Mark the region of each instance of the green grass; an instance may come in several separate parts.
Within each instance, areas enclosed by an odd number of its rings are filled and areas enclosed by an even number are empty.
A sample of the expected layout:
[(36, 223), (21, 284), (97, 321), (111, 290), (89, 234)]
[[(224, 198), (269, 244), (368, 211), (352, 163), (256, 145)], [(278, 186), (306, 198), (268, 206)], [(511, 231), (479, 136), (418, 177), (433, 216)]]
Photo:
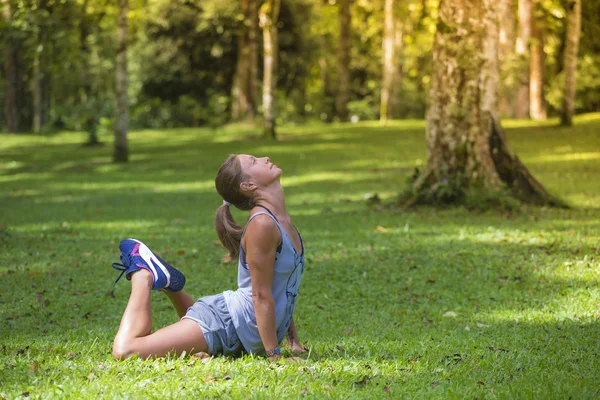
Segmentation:
[[(427, 160), (423, 121), (394, 122), (383, 129), (375, 123), (283, 127), (278, 144), (248, 139), (249, 131), (234, 127), (214, 131), (198, 129), (131, 132), (130, 137), (132, 160), (127, 166), (110, 164), (111, 146), (89, 149), (80, 147), (84, 134), (64, 133), (48, 137), (0, 134), (0, 397), (135, 398), (326, 398), (598, 398), (600, 394), (600, 286), (600, 113), (577, 117), (575, 128), (555, 128), (556, 120), (543, 123), (505, 121), (511, 146), (546, 188), (575, 206), (569, 210), (525, 207), (515, 214), (470, 213), (461, 208), (441, 209), (421, 208), (407, 212), (380, 210), (365, 205), (365, 194), (377, 193), (387, 202), (402, 190), (407, 174)], [(130, 290), (125, 279), (112, 289), (117, 273), (109, 265), (118, 259), (118, 240), (131, 236), (141, 239), (188, 275), (187, 290), (196, 298), (235, 287), (237, 268), (220, 263), (223, 250), (216, 242), (212, 215), (221, 202), (212, 183), (220, 163), (232, 151), (268, 156), (283, 169), (288, 207), (306, 242), (307, 265), (295, 316), (300, 338), (311, 350), (305, 364), (272, 365), (261, 358), (214, 358), (206, 364), (188, 357), (153, 360), (112, 361), (110, 347)], [(165, 296), (153, 294), (153, 320), (156, 328), (176, 321), (176, 316)]]

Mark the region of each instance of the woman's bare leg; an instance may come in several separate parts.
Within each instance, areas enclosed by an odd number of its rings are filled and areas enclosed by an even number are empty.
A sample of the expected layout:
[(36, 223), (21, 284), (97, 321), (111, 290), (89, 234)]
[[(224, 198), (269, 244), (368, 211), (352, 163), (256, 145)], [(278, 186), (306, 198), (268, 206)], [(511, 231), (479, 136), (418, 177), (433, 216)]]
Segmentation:
[(189, 307), (190, 307), (195, 303), (191, 296), (182, 290), (177, 292), (173, 292), (163, 291), (171, 301), (179, 316), (180, 319), (185, 315)]
[[(142, 269), (132, 274), (131, 278), (132, 286), (130, 298), (122, 318), (121, 323), (113, 343), (113, 356), (117, 359), (124, 359), (137, 354), (142, 358), (161, 357), (171, 353), (175, 354), (201, 352), (206, 352), (208, 347), (202, 331), (196, 322), (188, 319), (181, 320), (174, 324), (161, 329), (151, 334), (151, 312), (150, 307), (151, 291), (153, 280), (152, 275), (149, 271)], [(184, 304), (184, 296), (182, 296), (180, 305)]]

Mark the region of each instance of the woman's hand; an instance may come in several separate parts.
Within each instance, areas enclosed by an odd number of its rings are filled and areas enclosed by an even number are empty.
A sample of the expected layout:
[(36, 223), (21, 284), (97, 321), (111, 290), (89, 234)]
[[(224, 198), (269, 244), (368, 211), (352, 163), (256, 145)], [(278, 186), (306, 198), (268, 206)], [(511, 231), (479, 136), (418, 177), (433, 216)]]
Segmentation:
[(298, 342), (296, 341), (290, 344), (290, 349), (293, 354), (297, 356), (299, 355), (303, 355), (307, 353), (309, 349), (305, 346), (302, 345)]

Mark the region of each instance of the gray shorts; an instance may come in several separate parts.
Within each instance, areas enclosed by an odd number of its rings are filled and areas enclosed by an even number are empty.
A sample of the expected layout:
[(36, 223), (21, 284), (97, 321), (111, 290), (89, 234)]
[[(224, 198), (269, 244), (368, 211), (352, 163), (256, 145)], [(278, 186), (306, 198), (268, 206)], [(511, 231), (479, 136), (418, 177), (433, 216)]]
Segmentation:
[(211, 355), (237, 355), (241, 353), (243, 348), (236, 331), (224, 298), (223, 294), (218, 294), (201, 298), (187, 310), (186, 315), (182, 318), (187, 318), (196, 321), (201, 328), (208, 346), (208, 353)]

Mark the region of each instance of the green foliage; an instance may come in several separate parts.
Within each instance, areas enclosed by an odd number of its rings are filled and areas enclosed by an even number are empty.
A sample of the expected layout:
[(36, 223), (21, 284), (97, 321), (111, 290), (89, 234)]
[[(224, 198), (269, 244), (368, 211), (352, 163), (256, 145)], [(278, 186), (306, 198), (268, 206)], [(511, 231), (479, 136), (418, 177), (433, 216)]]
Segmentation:
[(347, 107), (351, 118), (358, 117), (358, 120), (372, 120), (377, 119), (377, 105), (372, 99), (366, 98), (362, 100), (357, 100), (349, 102)]
[(494, 210), (502, 212), (515, 212), (520, 210), (522, 205), (520, 201), (513, 196), (509, 190), (491, 190), (486, 188), (481, 185), (476, 185), (468, 188), (464, 195), (464, 205), (467, 210), (478, 211), (485, 211)]
[[(130, 126), (134, 128), (220, 125), (229, 119), (231, 89), (236, 63), (238, 42), (242, 21), (239, 1), (227, 2), (215, 0), (151, 0), (146, 2), (130, 0), (128, 65), (129, 75)], [(44, 122), (46, 129), (82, 129), (89, 119), (112, 118), (115, 108), (115, 46), (117, 3), (97, 0), (77, 1), (10, 1), (12, 8), (11, 21), (0, 19), (0, 51), (10, 44), (18, 51), (16, 57), (19, 92), (18, 106), (24, 130), (29, 130), (32, 123), (33, 61), (39, 56), (42, 75)], [(337, 2), (316, 0), (283, 0), (279, 19), (278, 123), (305, 121), (309, 119), (332, 121), (334, 99), (337, 91), (336, 54), (339, 27)], [(431, 59), (439, 0), (396, 1), (397, 24), (403, 31), (400, 80), (392, 92), (393, 118), (422, 118), (425, 114), (432, 69)], [(381, 67), (384, 0), (352, 2), (350, 106), (361, 120), (378, 118), (382, 71)], [(537, 15), (544, 19), (545, 87), (550, 115), (557, 115), (563, 94), (560, 89), (566, 17), (563, 0), (543, 0), (536, 9)], [(597, 12), (598, 0), (583, 2), (577, 99), (577, 112), (598, 110), (598, 65), (600, 17)], [(513, 89), (526, 65), (514, 55), (508, 55), (502, 65), (501, 93), (507, 110), (513, 101)], [(0, 81), (6, 82), (4, 69), (0, 67)], [(4, 121), (4, 108), (0, 108), (0, 122)], [(474, 57), (466, 57), (461, 62), (468, 62)], [(5, 90), (0, 90), (0, 101), (5, 94)], [(263, 57), (259, 53), (259, 71)]]
[[(391, 121), (387, 127), (369, 123), (280, 127), (287, 140), (272, 144), (242, 139), (248, 132), (224, 126), (217, 137), (211, 129), (144, 130), (130, 132), (132, 162), (128, 165), (112, 165), (110, 146), (81, 150), (78, 133), (60, 133), (52, 136), (2, 135), (0, 146), (0, 218), (0, 320), (0, 397), (135, 398), (426, 398), (597, 398), (599, 367), (595, 357), (600, 331), (597, 314), (600, 292), (597, 286), (600, 207), (600, 161), (596, 149), (600, 114), (577, 117), (573, 128), (557, 128), (555, 119), (544, 123), (512, 122), (506, 134), (522, 160), (545, 185), (580, 208), (565, 210), (524, 207), (520, 213), (470, 213), (461, 208), (436, 209), (424, 207), (409, 213), (364, 206), (365, 193), (376, 193), (387, 203), (404, 186), (400, 178), (425, 158), (424, 121)], [(124, 279), (113, 289), (116, 273), (109, 265), (118, 259), (118, 240), (128, 236), (138, 237), (188, 276), (187, 291), (196, 298), (235, 287), (237, 270), (220, 262), (224, 249), (214, 244), (213, 215), (221, 200), (214, 190), (214, 174), (227, 154), (240, 151), (269, 156), (282, 168), (287, 206), (305, 241), (307, 262), (295, 318), (300, 340), (311, 348), (306, 363), (271, 365), (261, 358), (216, 358), (204, 363), (189, 357), (115, 362), (109, 352), (131, 287)], [(164, 294), (152, 293), (154, 327), (176, 322), (177, 318)], [(236, 212), (237, 221), (243, 221), (246, 213)]]
[[(595, 110), (600, 109), (600, 56), (596, 55), (585, 55), (578, 60), (577, 71), (576, 110)], [(549, 83), (547, 91), (547, 99), (548, 103), (557, 114), (562, 108), (562, 102), (564, 87), (564, 71), (557, 75), (553, 81)]]

